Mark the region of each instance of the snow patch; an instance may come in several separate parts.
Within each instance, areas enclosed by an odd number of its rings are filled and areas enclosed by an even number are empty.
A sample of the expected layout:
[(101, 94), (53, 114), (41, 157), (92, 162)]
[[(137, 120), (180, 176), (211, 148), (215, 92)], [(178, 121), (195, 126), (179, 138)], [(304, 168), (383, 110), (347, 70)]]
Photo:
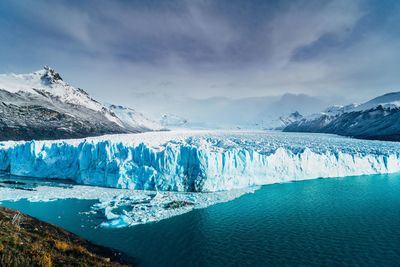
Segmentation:
[(126, 107), (114, 105), (110, 105), (109, 107), (114, 113), (128, 129), (139, 131), (150, 131), (148, 130), (158, 131), (164, 129), (160, 124), (146, 117), (141, 113), (133, 109)]

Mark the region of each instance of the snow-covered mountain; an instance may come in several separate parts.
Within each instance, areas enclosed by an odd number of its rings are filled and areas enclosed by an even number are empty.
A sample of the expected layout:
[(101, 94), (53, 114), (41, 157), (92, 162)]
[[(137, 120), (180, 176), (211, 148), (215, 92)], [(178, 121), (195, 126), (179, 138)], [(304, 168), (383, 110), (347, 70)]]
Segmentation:
[(165, 127), (184, 127), (188, 122), (186, 119), (174, 114), (164, 114), (161, 116), (160, 123), (161, 125)]
[(263, 129), (272, 130), (281, 130), (285, 128), (287, 126), (296, 121), (298, 121), (302, 119), (304, 117), (297, 111), (295, 111), (286, 116), (281, 116), (277, 119), (270, 122), (262, 125), (263, 127)]
[(146, 117), (141, 113), (131, 108), (118, 105), (109, 105), (110, 110), (120, 119), (124, 127), (132, 131), (152, 131), (166, 129), (158, 123)]
[(67, 83), (63, 81), (59, 73), (47, 66), (46, 66), (41, 70), (27, 74), (0, 74), (0, 88), (11, 93), (22, 93), (27, 94), (40, 95), (57, 100), (61, 102), (73, 105), (80, 106), (102, 113), (109, 120), (118, 124), (121, 124), (117, 117), (108, 110), (105, 106), (93, 99), (83, 90), (79, 88), (75, 88)]
[(361, 111), (363, 111), (367, 110), (381, 106), (386, 109), (398, 109), (400, 106), (400, 92), (393, 92), (391, 93), (385, 94), (381, 96), (379, 96), (373, 99), (355, 107), (354, 110)]
[(64, 81), (56, 71), (46, 66), (41, 70), (27, 74), (0, 74), (0, 140), (15, 140), (76, 138), (106, 134), (119, 133), (139, 132), (141, 130), (131, 127), (128, 128), (120, 118), (110, 109), (92, 98), (82, 89), (73, 87)]
[(189, 121), (183, 127), (200, 128), (212, 128), (233, 129), (237, 128), (248, 129), (255, 129), (268, 128), (272, 121), (296, 111), (303, 115), (309, 115), (319, 111), (326, 107), (335, 103), (346, 103), (346, 101), (340, 97), (326, 96), (313, 96), (302, 94), (291, 94), (287, 93), (282, 95), (246, 97), (240, 98), (232, 98), (225, 96), (219, 96), (199, 99), (165, 94), (156, 92), (152, 93), (137, 93), (132, 99), (132, 106), (155, 119), (160, 117), (160, 114), (173, 114)]
[(293, 122), (283, 129), (287, 132), (312, 132), (331, 133), (359, 138), (370, 139), (400, 141), (400, 92), (393, 92), (377, 97), (360, 105), (352, 104), (345, 106), (333, 106), (328, 108), (322, 112), (308, 116), (298, 121)]

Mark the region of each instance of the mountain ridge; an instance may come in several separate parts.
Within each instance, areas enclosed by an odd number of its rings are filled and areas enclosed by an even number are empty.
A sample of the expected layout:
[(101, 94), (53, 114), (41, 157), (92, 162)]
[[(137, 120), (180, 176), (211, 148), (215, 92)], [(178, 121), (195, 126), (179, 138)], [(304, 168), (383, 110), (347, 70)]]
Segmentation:
[(400, 92), (392, 92), (374, 98), (362, 104), (352, 104), (344, 106), (332, 106), (319, 113), (308, 116), (300, 120), (292, 122), (282, 130), (288, 132), (306, 132), (329, 133), (353, 137), (363, 139), (367, 139), (393, 141), (400, 141), (400, 126), (398, 123), (400, 120)]
[(139, 126), (135, 128), (132, 124), (128, 127), (110, 108), (91, 97), (87, 92), (80, 88), (76, 88), (64, 81), (60, 74), (46, 65), (43, 69), (27, 74), (0, 74), (0, 140), (15, 140), (80, 138), (107, 134), (132, 133), (153, 130)]

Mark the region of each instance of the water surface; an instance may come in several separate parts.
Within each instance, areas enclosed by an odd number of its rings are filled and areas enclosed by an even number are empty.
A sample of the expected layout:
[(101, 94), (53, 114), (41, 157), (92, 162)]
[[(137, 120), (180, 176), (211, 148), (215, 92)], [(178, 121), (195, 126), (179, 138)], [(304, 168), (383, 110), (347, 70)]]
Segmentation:
[(24, 200), (16, 202), (3, 202), (3, 205), (17, 209), (39, 218), (61, 226), (99, 244), (116, 248), (134, 257), (140, 266), (236, 266), (251, 265), (255, 266), (276, 265), (375, 265), (396, 266), (400, 265), (400, 174), (321, 179), (283, 184), (266, 185), (255, 193), (245, 195), (230, 202), (222, 203), (158, 222), (121, 229), (103, 229), (95, 226), (102, 220), (95, 215), (79, 214), (80, 211), (87, 211), (95, 201), (73, 199), (32, 203)]

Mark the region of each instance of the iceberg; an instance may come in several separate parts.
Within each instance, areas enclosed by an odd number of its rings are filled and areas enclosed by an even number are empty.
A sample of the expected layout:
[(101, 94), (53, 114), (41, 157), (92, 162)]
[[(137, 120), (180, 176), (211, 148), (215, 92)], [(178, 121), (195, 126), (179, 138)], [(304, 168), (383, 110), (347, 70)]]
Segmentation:
[(310, 179), (373, 174), (394, 173), (400, 171), (400, 143), (390, 142), (360, 140), (332, 135), (316, 134), (306, 134), (254, 131), (217, 131), (205, 130), (199, 131), (186, 131), (154, 132), (134, 134), (110, 135), (83, 139), (44, 141), (0, 142), (0, 169), (13, 175), (46, 178), (71, 179), (80, 184), (129, 189), (144, 190), (191, 192), (211, 192), (244, 188), (261, 185)]

